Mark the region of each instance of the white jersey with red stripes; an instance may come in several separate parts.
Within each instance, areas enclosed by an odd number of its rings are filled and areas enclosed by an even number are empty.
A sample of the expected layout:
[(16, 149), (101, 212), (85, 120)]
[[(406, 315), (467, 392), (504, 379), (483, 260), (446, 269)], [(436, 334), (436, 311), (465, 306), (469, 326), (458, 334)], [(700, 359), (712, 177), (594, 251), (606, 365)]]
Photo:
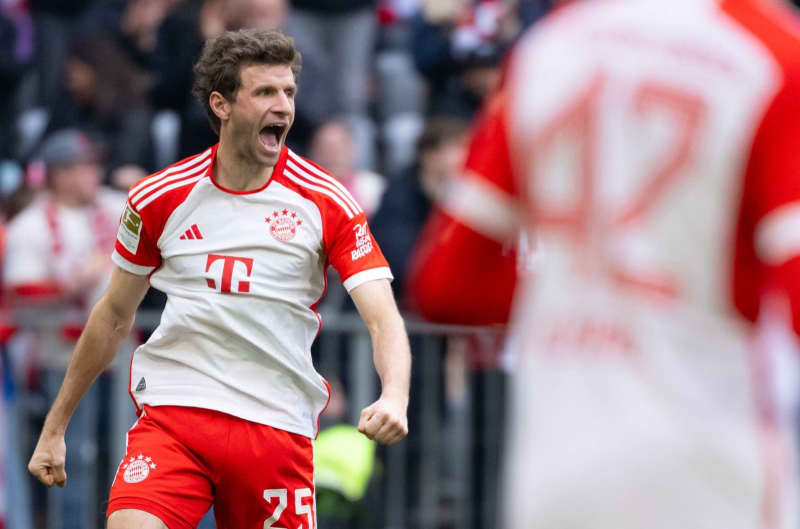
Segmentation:
[[(800, 255), (800, 147), (800, 26), (790, 8), (768, 0), (619, 0), (575, 2), (546, 19), (521, 40), (510, 62), (507, 79), (478, 124), (467, 161), (467, 174), (453, 189), (446, 208), (451, 215), (494, 239), (512, 238), (520, 225), (535, 234), (538, 255), (535, 275), (517, 289), (513, 343), (519, 351), (507, 488), (509, 528), (625, 529), (690, 527), (694, 529), (797, 527), (796, 472), (788, 418), (775, 406), (774, 361), (782, 359), (793, 373), (798, 364), (791, 348), (752, 347), (752, 330), (765, 292), (797, 289), (798, 276), (770, 285), (766, 279), (773, 269)], [(790, 393), (797, 390), (796, 380), (789, 378)]]
[(390, 270), (370, 232), (362, 209), (334, 176), (285, 147), (265, 187), (242, 193), (222, 188), (213, 177), (216, 146), (138, 182), (130, 189), (128, 205), (120, 224), (113, 260), (118, 266), (134, 274), (149, 274), (151, 285), (169, 296), (160, 324), (148, 341), (134, 352), (131, 367), (131, 392), (137, 405), (181, 405), (212, 409), (310, 437), (316, 436), (318, 417), (329, 399), (327, 384), (313, 367), (310, 348), (322, 322), (315, 309), (325, 291), (327, 266), (334, 265), (348, 291), (368, 281), (392, 278)]

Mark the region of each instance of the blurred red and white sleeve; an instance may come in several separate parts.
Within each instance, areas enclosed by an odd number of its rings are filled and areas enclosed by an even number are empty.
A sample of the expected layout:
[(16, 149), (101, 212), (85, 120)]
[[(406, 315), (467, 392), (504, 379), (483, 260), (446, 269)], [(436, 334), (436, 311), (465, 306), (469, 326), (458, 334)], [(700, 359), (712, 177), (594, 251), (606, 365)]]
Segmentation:
[(787, 300), (791, 309), (792, 324), (796, 333), (800, 334), (800, 150), (797, 145), (800, 134), (800, 68), (795, 72), (788, 72), (781, 90), (773, 100), (764, 117), (756, 134), (745, 174), (736, 236), (733, 277), (733, 300), (738, 311), (749, 320), (755, 321), (766, 297), (776, 295)]
[(445, 199), (434, 211), (423, 232), (412, 259), (409, 284), (412, 301), (423, 317), (433, 321), (471, 325), (506, 323), (509, 317), (516, 278), (516, 251), (512, 248), (519, 229), (517, 209), (517, 189), (512, 169), (506, 121), (508, 101), (507, 91), (501, 91), (490, 98), (473, 130), (463, 175), (448, 184)]

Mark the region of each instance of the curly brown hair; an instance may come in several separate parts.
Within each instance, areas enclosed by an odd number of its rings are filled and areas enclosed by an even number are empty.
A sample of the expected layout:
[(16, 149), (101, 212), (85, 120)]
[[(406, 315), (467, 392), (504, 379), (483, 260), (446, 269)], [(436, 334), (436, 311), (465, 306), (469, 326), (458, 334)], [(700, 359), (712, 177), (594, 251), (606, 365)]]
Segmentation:
[(209, 98), (212, 92), (217, 91), (229, 101), (235, 101), (236, 95), (241, 83), (240, 73), (241, 67), (252, 64), (289, 65), (296, 80), (301, 68), (301, 54), (295, 49), (293, 39), (276, 30), (243, 29), (236, 31), (228, 31), (218, 36), (207, 40), (200, 57), (194, 66), (195, 81), (192, 91), (203, 106), (213, 130), (218, 134), (220, 130), (220, 120), (210, 107)]

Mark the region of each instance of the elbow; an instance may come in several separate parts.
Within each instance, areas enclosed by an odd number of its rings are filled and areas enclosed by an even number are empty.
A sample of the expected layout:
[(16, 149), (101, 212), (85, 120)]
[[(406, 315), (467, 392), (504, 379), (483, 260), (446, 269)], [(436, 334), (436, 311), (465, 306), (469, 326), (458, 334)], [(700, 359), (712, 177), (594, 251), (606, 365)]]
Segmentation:
[(111, 302), (106, 296), (95, 305), (90, 316), (90, 322), (94, 321), (98, 321), (109, 335), (118, 338), (124, 338), (131, 332), (135, 318), (135, 312), (127, 311)]

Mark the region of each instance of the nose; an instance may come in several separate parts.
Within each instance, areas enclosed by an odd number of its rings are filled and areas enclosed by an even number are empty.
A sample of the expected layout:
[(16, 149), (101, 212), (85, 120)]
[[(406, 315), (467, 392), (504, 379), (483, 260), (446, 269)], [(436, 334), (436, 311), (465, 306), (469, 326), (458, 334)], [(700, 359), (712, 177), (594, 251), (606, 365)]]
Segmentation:
[(293, 101), (287, 94), (283, 92), (279, 92), (276, 97), (273, 103), (271, 110), (274, 113), (282, 115), (286, 115), (290, 114), (293, 107)]

